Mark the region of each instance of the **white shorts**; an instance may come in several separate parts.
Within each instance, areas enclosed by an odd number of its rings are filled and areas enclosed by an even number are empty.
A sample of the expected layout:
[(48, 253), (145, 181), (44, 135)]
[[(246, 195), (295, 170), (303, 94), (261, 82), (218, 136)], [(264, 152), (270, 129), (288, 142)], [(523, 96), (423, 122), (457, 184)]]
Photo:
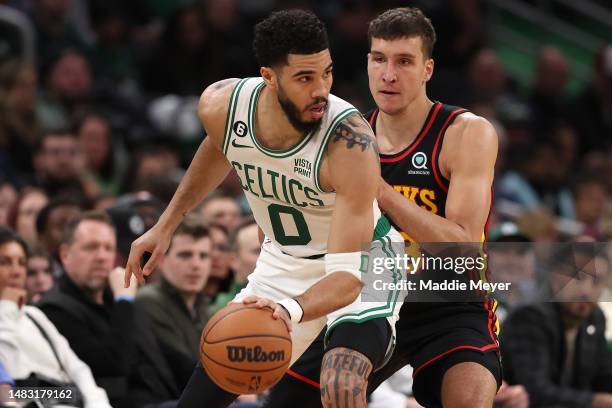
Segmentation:
[[(312, 259), (298, 258), (284, 253), (268, 240), (264, 240), (254, 273), (249, 275), (247, 286), (234, 297), (233, 302), (240, 302), (247, 296), (254, 295), (276, 301), (300, 295), (325, 276), (325, 263), (323, 259)], [(395, 326), (403, 300), (406, 293), (399, 290), (391, 292), (383, 291), (364, 290), (353, 303), (346, 306), (318, 319), (294, 325), (292, 333), (292, 352), (291, 365), (299, 358), (326, 325), (328, 333), (336, 326), (344, 322), (360, 323), (375, 318), (386, 318), (389, 322), (393, 334), (388, 352), (392, 350), (395, 337)], [(386, 235), (372, 242), (370, 250), (370, 259), (377, 257), (395, 257), (396, 255), (391, 244), (403, 243), (403, 237), (392, 227)], [(383, 271), (378, 277), (386, 281), (397, 281), (406, 272), (395, 269)], [(369, 267), (367, 273), (372, 273)]]

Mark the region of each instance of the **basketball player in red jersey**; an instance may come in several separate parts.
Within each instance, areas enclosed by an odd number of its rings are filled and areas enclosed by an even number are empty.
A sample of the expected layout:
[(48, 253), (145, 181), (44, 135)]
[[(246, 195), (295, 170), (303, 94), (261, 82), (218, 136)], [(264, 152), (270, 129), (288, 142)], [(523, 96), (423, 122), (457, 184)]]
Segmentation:
[[(436, 34), (429, 20), (417, 9), (401, 8), (387, 11), (371, 22), (369, 28), (370, 53), (368, 57), (368, 73), (371, 92), (378, 108), (366, 117), (375, 131), (380, 152), (382, 180), (378, 196), (381, 207), (399, 228), (407, 240), (424, 243), (441, 242), (473, 243), (482, 241), (491, 205), (492, 187), (498, 140), (494, 129), (488, 121), (463, 109), (431, 101), (426, 94), (426, 84), (433, 74), (434, 62), (431, 56)], [(491, 407), (502, 379), (493, 302), (485, 298), (482, 302), (405, 302), (400, 315), (395, 356), (378, 374), (379, 380), (408, 363), (414, 367), (413, 393), (418, 402), (426, 406), (461, 407)]]
[[(380, 153), (382, 179), (378, 198), (379, 204), (403, 235), (407, 242), (477, 243), (483, 241), (492, 198), (492, 185), (498, 140), (494, 129), (488, 121), (469, 112), (465, 109), (431, 101), (426, 94), (426, 84), (433, 74), (434, 62), (431, 57), (436, 34), (430, 22), (419, 9), (399, 8), (386, 11), (371, 22), (369, 28), (370, 52), (368, 56), (368, 73), (371, 92), (378, 108), (365, 115), (376, 135)], [(413, 393), (418, 402), (427, 407), (492, 407), (494, 402), (501, 407), (528, 407), (528, 398), (522, 386), (504, 386), (496, 398), (502, 379), (494, 302), (487, 298), (474, 302), (410, 302), (410, 293), (400, 312), (400, 320), (396, 323), (397, 337), (395, 351), (390, 361), (370, 377), (369, 392), (403, 366), (410, 364), (414, 370)], [(304, 406), (317, 406), (316, 392), (309, 399), (307, 388), (317, 389), (316, 376), (320, 363), (320, 345), (313, 344), (271, 394), (266, 407), (281, 407), (291, 394), (299, 394)]]

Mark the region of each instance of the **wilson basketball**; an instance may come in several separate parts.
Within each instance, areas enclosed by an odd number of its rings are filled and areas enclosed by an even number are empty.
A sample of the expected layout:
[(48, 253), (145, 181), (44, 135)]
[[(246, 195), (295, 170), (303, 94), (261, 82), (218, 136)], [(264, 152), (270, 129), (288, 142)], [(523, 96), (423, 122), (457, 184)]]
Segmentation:
[(237, 394), (254, 394), (261, 393), (273, 386), (280, 380), (289, 366), (292, 350), (291, 337), (283, 321), (273, 319), (271, 308), (259, 309), (253, 306), (240, 303), (231, 303), (213, 316), (203, 330), (200, 346), (202, 363), (207, 373), (214, 382), (226, 391)]

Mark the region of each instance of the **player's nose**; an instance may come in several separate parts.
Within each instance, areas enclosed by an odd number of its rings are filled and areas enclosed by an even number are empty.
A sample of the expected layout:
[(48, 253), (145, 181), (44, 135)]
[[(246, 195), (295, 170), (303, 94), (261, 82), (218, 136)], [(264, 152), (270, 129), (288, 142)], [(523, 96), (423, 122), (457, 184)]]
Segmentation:
[(397, 80), (397, 76), (392, 64), (386, 64), (386, 66), (383, 72), (382, 76), (382, 80), (385, 82), (394, 82)]

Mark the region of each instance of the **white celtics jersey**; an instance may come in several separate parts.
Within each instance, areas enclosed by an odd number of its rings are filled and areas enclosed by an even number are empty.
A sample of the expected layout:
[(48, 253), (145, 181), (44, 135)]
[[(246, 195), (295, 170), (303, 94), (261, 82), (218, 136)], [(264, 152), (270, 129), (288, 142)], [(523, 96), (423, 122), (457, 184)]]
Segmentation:
[[(351, 104), (333, 95), (329, 94), (327, 110), (318, 129), (308, 135), (295, 146), (286, 150), (273, 150), (265, 147), (258, 140), (255, 129), (255, 109), (260, 94), (265, 85), (261, 77), (242, 79), (235, 87), (230, 99), (223, 146), (223, 152), (237, 173), (256, 221), (268, 238), (285, 253), (297, 257), (309, 257), (326, 253), (336, 193), (324, 192), (320, 186), (319, 172), (328, 140), (338, 123), (348, 116), (359, 112)], [(374, 220), (379, 220), (380, 212), (375, 201), (373, 205)]]

